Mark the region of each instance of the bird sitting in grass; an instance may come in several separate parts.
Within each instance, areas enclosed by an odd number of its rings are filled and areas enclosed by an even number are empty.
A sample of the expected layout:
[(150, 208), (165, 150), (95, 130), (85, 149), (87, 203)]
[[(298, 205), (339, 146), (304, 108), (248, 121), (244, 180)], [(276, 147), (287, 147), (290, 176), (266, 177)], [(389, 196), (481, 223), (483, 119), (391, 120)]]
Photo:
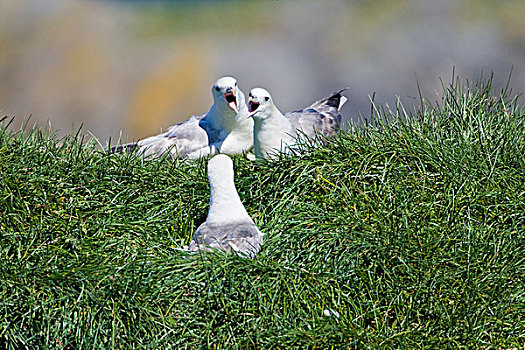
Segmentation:
[(208, 177), (210, 184), (210, 204), (206, 221), (199, 226), (195, 232), (189, 246), (184, 249), (190, 252), (196, 252), (200, 250), (220, 250), (228, 252), (234, 251), (242, 255), (252, 257), (259, 251), (263, 241), (263, 234), (257, 227), (246, 211), (235, 188), (233, 162), (227, 155), (220, 154), (212, 158), (208, 164)]
[(248, 113), (244, 95), (238, 86), (236, 79), (229, 77), (224, 77), (217, 80), (211, 89), (214, 102), (209, 111), (205, 114), (192, 117), (185, 121), (170, 127), (166, 132), (136, 142), (118, 146), (112, 148), (113, 153), (117, 152), (138, 150), (139, 154), (145, 157), (159, 157), (167, 153), (167, 158), (187, 158), (194, 159), (217, 153), (237, 154), (249, 149), (253, 146), (253, 121), (247, 118)]
[(249, 117), (253, 118), (254, 122), (253, 136), (254, 140), (254, 152), (257, 159), (265, 159), (274, 158), (280, 152), (287, 153), (302, 135), (314, 140), (319, 134), (330, 138), (338, 131), (341, 121), (340, 109), (347, 99), (342, 94), (346, 89), (335, 92), (331, 95), (314, 103), (302, 110), (290, 112), (283, 115), (275, 105), (269, 92), (261, 88), (255, 88), (250, 91), (248, 101)]

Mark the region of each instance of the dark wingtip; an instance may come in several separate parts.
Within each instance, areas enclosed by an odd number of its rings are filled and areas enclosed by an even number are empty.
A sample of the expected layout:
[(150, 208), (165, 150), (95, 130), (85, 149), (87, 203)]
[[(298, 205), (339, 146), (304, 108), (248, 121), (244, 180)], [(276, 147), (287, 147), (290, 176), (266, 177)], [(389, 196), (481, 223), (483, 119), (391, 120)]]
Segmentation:
[(138, 146), (139, 145), (135, 142), (136, 143), (130, 143), (122, 145), (113, 146), (109, 151), (110, 154), (126, 152), (133, 152)]
[(337, 109), (339, 108), (340, 102), (342, 95), (342, 93), (348, 89), (349, 88), (344, 88), (342, 89), (337, 91), (333, 93), (329, 96), (326, 99), (324, 104)]
[(341, 94), (349, 88), (344, 88), (342, 89), (337, 91), (333, 93), (327, 97), (314, 103), (310, 108), (315, 108), (313, 109), (319, 108), (322, 106), (326, 106), (335, 108), (337, 110), (339, 109), (342, 96), (344, 96)]
[(341, 96), (342, 95), (338, 94), (330, 97), (325, 101), (324, 105), (338, 109), (337, 108), (339, 107)]

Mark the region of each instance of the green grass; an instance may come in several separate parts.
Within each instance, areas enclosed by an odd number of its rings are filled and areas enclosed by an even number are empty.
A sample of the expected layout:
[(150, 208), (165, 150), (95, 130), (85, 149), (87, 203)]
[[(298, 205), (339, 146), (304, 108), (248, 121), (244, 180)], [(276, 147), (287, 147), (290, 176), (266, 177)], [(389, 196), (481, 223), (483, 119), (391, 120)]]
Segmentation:
[[(422, 99), (416, 110), (407, 113), (401, 105), (391, 111), (378, 107), (366, 125), (352, 126), (325, 147), (274, 162), (253, 163), (240, 156), (234, 157), (237, 189), (249, 213), (266, 236), (262, 252), (253, 260), (217, 253), (187, 257), (176, 248), (188, 243), (195, 228), (206, 219), (209, 192), (205, 169), (206, 160), (187, 162), (144, 161), (133, 155), (109, 155), (99, 150), (93, 141), (84, 142), (78, 134), (59, 140), (52, 133), (36, 130), (12, 132), (5, 123), (0, 132), (0, 348), (17, 349), (168, 348), (383, 349), (402, 348), (427, 349), (522, 348), (525, 340), (525, 109), (506, 91), (495, 93), (489, 80), (475, 84), (455, 82), (444, 87), (442, 100), (432, 104)], [(339, 317), (323, 315), (329, 309), (339, 312)]]

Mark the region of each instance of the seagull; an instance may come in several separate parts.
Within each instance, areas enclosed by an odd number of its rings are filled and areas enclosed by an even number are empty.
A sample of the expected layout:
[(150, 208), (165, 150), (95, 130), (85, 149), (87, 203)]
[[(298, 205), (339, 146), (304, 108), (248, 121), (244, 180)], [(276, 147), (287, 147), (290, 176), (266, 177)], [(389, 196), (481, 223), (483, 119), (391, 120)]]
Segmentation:
[(164, 133), (146, 138), (137, 142), (113, 147), (112, 152), (132, 151), (138, 149), (139, 154), (145, 157), (159, 157), (167, 153), (169, 158), (185, 158), (194, 159), (217, 153), (237, 154), (249, 149), (253, 146), (253, 120), (247, 118), (248, 114), (244, 95), (238, 87), (237, 79), (230, 77), (222, 77), (212, 86), (213, 104), (207, 113), (198, 116), (194, 116), (183, 122), (172, 126)]
[(347, 88), (335, 92), (329, 96), (316, 102), (302, 110), (289, 112), (283, 115), (275, 105), (269, 92), (261, 88), (255, 88), (250, 91), (248, 100), (249, 104), (249, 116), (255, 121), (253, 130), (254, 144), (254, 151), (256, 159), (268, 159), (276, 157), (276, 152), (288, 152), (291, 146), (295, 145), (298, 138), (304, 135), (313, 140), (319, 133), (330, 138), (338, 131), (341, 121), (340, 109), (347, 100), (342, 94)]
[(252, 257), (259, 251), (262, 244), (264, 235), (257, 227), (246, 211), (235, 188), (234, 180), (233, 161), (226, 155), (220, 154), (213, 157), (208, 164), (208, 177), (210, 184), (210, 204), (206, 221), (199, 226), (193, 236), (191, 244), (183, 250), (194, 252), (200, 250), (222, 250), (228, 252), (234, 251), (246, 256)]

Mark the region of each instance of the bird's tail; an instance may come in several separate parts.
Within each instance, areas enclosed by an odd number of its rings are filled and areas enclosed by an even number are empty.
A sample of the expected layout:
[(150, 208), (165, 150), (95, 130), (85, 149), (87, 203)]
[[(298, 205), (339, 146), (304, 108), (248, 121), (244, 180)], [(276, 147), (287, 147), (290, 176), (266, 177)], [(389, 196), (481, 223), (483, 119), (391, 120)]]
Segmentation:
[(134, 151), (138, 146), (137, 142), (133, 142), (131, 143), (130, 143), (114, 146), (109, 150), (109, 153), (113, 154), (114, 153), (121, 153), (126, 152), (130, 153)]
[(331, 94), (331, 95), (313, 103), (309, 108), (318, 110), (323, 108), (324, 107), (330, 107), (334, 108), (338, 110), (342, 107), (347, 100), (347, 98), (341, 94), (349, 88), (345, 88)]
[(340, 108), (341, 108), (347, 100), (347, 98), (341, 94), (349, 88), (345, 88), (331, 94), (331, 95), (313, 103), (308, 109), (313, 109), (321, 113), (325, 113), (334, 116), (337, 120), (339, 124), (341, 121), (341, 116), (339, 112)]

